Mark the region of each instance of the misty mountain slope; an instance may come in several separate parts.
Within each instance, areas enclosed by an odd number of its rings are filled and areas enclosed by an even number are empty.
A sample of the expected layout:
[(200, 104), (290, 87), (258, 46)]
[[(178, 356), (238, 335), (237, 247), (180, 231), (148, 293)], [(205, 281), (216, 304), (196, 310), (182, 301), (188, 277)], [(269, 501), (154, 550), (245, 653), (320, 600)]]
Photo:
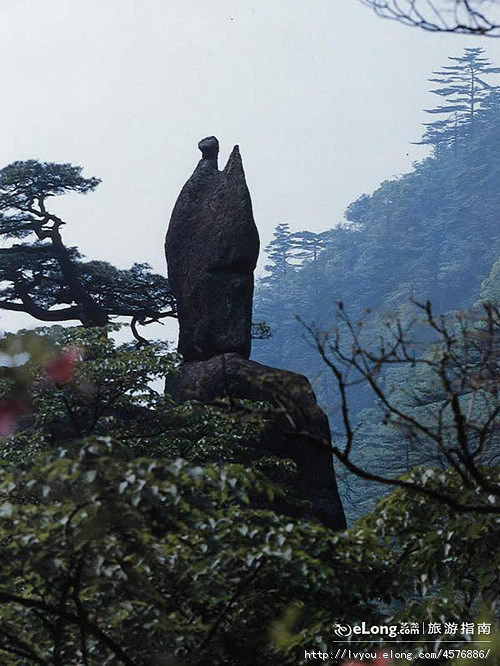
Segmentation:
[[(269, 251), (268, 274), (257, 285), (254, 320), (267, 322), (274, 333), (270, 340), (254, 341), (253, 357), (260, 362), (305, 374), (311, 380), (321, 405), (329, 415), (333, 436), (342, 447), (342, 429), (337, 386), (332, 374), (305, 336), (304, 324), (315, 323), (325, 329), (333, 328), (339, 300), (352, 320), (364, 319), (364, 344), (376, 340), (385, 330), (381, 322), (388, 313), (395, 313), (404, 320), (416, 313), (409, 298), (422, 302), (429, 300), (436, 312), (446, 313), (471, 307), (480, 297), (494, 299), (500, 292), (499, 273), (500, 237), (500, 157), (497, 148), (500, 143), (500, 109), (493, 104), (476, 115), (474, 134), (451, 145), (436, 147), (431, 157), (416, 165), (410, 173), (385, 182), (371, 195), (363, 195), (346, 210), (347, 223), (322, 234), (307, 232), (292, 234), (286, 224), (279, 225)], [(367, 386), (358, 384), (348, 391), (351, 418), (360, 424), (356, 457), (369, 471), (383, 473), (388, 459), (397, 460), (398, 474), (405, 471), (403, 443), (399, 434), (383, 427), (380, 409)], [(370, 509), (383, 488), (353, 476), (336, 464), (340, 492), (350, 521)], [(410, 390), (414, 378), (401, 370), (398, 382)], [(411, 463), (418, 464), (419, 452)]]
[(363, 195), (346, 210), (347, 223), (323, 234), (322, 248), (313, 259), (307, 255), (298, 263), (294, 258), (298, 253), (292, 240), (283, 239), (274, 252), (267, 276), (257, 284), (254, 312), (254, 321), (266, 320), (271, 326), (274, 334), (271, 340), (254, 342), (253, 357), (259, 361), (305, 373), (315, 382), (324, 405), (325, 399), (318, 381), (322, 374), (321, 362), (302, 338), (304, 328), (296, 319), (297, 314), (306, 322), (316, 322), (325, 327), (332, 325), (337, 302), (342, 300), (352, 317), (359, 318), (367, 307), (373, 311), (371, 316), (404, 308), (410, 297), (424, 301), (429, 299), (438, 311), (444, 312), (472, 305), (499, 254), (500, 242), (500, 109), (496, 105), (478, 114), (474, 136), (459, 146), (438, 150), (406, 175), (383, 182), (372, 195)]

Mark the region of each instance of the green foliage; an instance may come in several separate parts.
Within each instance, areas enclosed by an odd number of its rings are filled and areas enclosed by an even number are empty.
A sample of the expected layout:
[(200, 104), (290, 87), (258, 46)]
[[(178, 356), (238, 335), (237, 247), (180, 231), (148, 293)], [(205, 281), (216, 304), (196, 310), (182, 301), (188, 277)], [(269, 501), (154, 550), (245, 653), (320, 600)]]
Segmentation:
[(141, 322), (145, 322), (148, 318), (157, 319), (164, 317), (166, 313), (175, 313), (176, 305), (167, 280), (164, 276), (154, 273), (149, 265), (145, 263), (134, 263), (130, 269), (119, 269), (104, 261), (80, 262), (78, 269), (82, 283), (95, 300), (112, 315), (134, 316)]
[[(400, 584), (401, 600), (405, 603), (394, 612), (395, 621), (424, 622), (431, 618), (444, 617), (447, 621), (464, 622), (463, 618), (487, 610), (490, 614), (495, 611), (499, 585), (500, 557), (495, 544), (499, 537), (500, 521), (496, 515), (458, 514), (437, 502), (431, 501), (410, 491), (399, 490), (380, 502), (375, 513), (362, 519), (360, 525), (374, 524), (375, 531), (391, 549), (391, 567)], [(444, 484), (457, 500), (474, 500), (474, 494), (464, 489), (463, 483), (455, 472), (427, 468), (412, 472), (407, 478), (436, 489)], [(499, 481), (499, 467), (482, 469), (483, 473), (493, 483)], [(492, 505), (496, 499), (491, 497)]]
[[(19, 422), (19, 431), (2, 441), (2, 466), (0, 539), (4, 545), (0, 591), (1, 622), (0, 645), (8, 659), (54, 659), (53, 663), (96, 663), (110, 659), (120, 663), (160, 663), (160, 659), (188, 655), (189, 663), (198, 663), (209, 654), (211, 663), (245, 663), (250, 647), (261, 663), (274, 663), (276, 653), (266, 631), (290, 604), (300, 603), (304, 617), (297, 623), (297, 636), (285, 652), (286, 663), (294, 663), (297, 645), (306, 638), (318, 642), (326, 640), (326, 623), (335, 600), (344, 599), (347, 614), (373, 611), (358, 602), (359, 592), (345, 574), (350, 560), (375, 563), (376, 545), (356, 538), (335, 536), (319, 526), (282, 517), (272, 511), (275, 499), (287, 494), (271, 478), (282, 481), (294, 474), (294, 467), (252, 450), (266, 414), (266, 405), (243, 405), (235, 411), (224, 402), (206, 407), (193, 402), (176, 407), (149, 385), (172, 370), (176, 358), (162, 345), (116, 345), (102, 329), (52, 327), (16, 336), (6, 335), (1, 342), (5, 355), (20, 361), (3, 374), (4, 388), (14, 395), (21, 385), (32, 412)], [(78, 350), (78, 361), (68, 374), (58, 362), (68, 350)], [(335, 547), (348, 538), (349, 548)]]
[[(168, 344), (158, 342), (145, 345), (126, 343), (117, 346), (112, 337), (121, 327), (115, 324), (106, 329), (77, 327), (67, 328), (55, 326), (6, 335), (0, 340), (0, 347), (6, 358), (2, 374), (3, 396), (14, 396), (26, 405), (30, 414), (21, 420), (19, 431), (0, 444), (3, 459), (29, 463), (32, 444), (34, 452), (40, 450), (41, 442), (52, 449), (62, 442), (89, 436), (113, 436), (126, 444), (130, 450), (142, 455), (181, 455), (194, 461), (231, 460), (237, 442), (239, 454), (242, 443), (256, 438), (261, 428), (261, 418), (252, 411), (236, 417), (223, 402), (220, 407), (204, 407), (197, 402), (176, 406), (158, 389), (178, 361), (175, 353), (169, 351)], [(50, 377), (53, 360), (63, 358), (68, 350), (76, 352), (79, 360), (62, 381)]]
[[(165, 345), (115, 345), (110, 329), (52, 327), (0, 339), (3, 356), (2, 390), (13, 396), (21, 392), (32, 411), (19, 419), (17, 432), (1, 441), (0, 500), (0, 659), (5, 666), (126, 664), (243, 666), (304, 663), (304, 649), (325, 650), (332, 639), (332, 624), (385, 623), (413, 618), (474, 617), (479, 609), (493, 604), (491, 554), (499, 526), (491, 516), (458, 517), (434, 501), (400, 490), (350, 530), (336, 533), (312, 522), (291, 519), (276, 512), (276, 501), (283, 498), (295, 466), (261, 454), (254, 447), (269, 409), (265, 404), (250, 403), (202, 405), (193, 401), (177, 407), (152, 387), (175, 367), (176, 358)], [(447, 486), (455, 495), (465, 492), (452, 473), (417, 471), (424, 483)], [(465, 567), (471, 585), (462, 586)], [(430, 572), (426, 590), (421, 573)]]
[[(331, 638), (332, 623), (388, 623), (445, 618), (460, 622), (492, 603), (499, 575), (491, 559), (499, 535), (494, 518), (457, 517), (436, 504), (402, 491), (383, 501), (378, 510), (348, 532), (335, 535), (314, 524), (282, 518), (266, 509), (252, 509), (254, 495), (272, 496), (276, 489), (259, 473), (237, 465), (193, 465), (182, 460), (129, 459), (128, 452), (104, 439), (84, 442), (80, 448), (43, 461), (29, 471), (3, 468), (0, 483), (0, 520), (2, 539), (0, 590), (2, 633), (0, 644), (5, 664), (31, 664), (29, 655), (50, 660), (55, 653), (63, 664), (81, 664), (85, 654), (89, 663), (160, 664), (177, 657), (177, 663), (246, 664), (302, 663), (303, 648), (324, 649)], [(447, 483), (460, 494), (464, 492), (449, 473)], [(11, 647), (16, 647), (25, 660), (12, 661)], [(426, 637), (421, 635), (411, 642), (412, 650)], [(432, 484), (434, 475), (426, 471), (425, 482)]]

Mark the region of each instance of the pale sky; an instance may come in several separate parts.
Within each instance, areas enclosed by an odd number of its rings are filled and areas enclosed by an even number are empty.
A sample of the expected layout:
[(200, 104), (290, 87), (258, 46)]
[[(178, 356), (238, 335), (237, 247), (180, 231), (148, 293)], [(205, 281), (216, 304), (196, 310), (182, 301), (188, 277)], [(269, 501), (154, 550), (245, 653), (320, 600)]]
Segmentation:
[[(198, 139), (215, 133), (221, 143), (221, 167), (235, 142), (240, 145), (263, 247), (270, 239), (277, 222), (288, 222), (293, 229), (324, 230), (338, 223), (347, 204), (382, 181), (409, 170), (412, 162), (425, 156), (425, 148), (410, 144), (421, 136), (421, 122), (429, 118), (421, 109), (437, 104), (426, 79), (452, 55), (460, 54), (464, 46), (484, 46), (490, 58), (500, 64), (500, 40), (427, 33), (382, 20), (355, 0), (0, 0), (1, 166), (27, 158), (83, 165), (86, 174), (103, 178), (99, 189), (85, 197), (76, 195), (53, 201), (56, 209), (69, 222), (63, 231), (68, 244), (77, 245), (88, 258), (105, 259), (123, 268), (146, 260), (159, 272), (165, 272), (163, 241), (170, 214), (179, 190), (199, 160)], [(10, 329), (36, 321), (0, 312), (0, 327)]]

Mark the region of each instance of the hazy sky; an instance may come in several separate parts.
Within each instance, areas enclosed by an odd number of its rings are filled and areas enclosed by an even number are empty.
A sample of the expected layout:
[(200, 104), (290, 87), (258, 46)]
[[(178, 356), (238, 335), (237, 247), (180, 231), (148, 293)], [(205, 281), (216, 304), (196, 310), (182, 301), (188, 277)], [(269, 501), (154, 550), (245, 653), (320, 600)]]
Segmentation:
[[(74, 195), (53, 203), (68, 221), (64, 237), (91, 258), (107, 259), (123, 268), (145, 260), (164, 273), (163, 241), (169, 216), (179, 190), (198, 162), (197, 140), (207, 135), (217, 134), (221, 145), (221, 167), (235, 142), (240, 145), (263, 246), (270, 240), (275, 224), (286, 221), (295, 229), (324, 230), (338, 223), (347, 204), (364, 192), (371, 192), (381, 181), (409, 170), (413, 161), (425, 155), (425, 148), (410, 145), (420, 137), (423, 108), (436, 103), (426, 79), (452, 55), (460, 54), (464, 46), (482, 45), (493, 60), (500, 63), (500, 40), (430, 34), (380, 19), (356, 0), (0, 0), (0, 27), (2, 166), (12, 161), (31, 158), (82, 165), (87, 173), (103, 179), (97, 191), (85, 197)], [(1, 328), (13, 328), (21, 319), (4, 313), (0, 320)]]

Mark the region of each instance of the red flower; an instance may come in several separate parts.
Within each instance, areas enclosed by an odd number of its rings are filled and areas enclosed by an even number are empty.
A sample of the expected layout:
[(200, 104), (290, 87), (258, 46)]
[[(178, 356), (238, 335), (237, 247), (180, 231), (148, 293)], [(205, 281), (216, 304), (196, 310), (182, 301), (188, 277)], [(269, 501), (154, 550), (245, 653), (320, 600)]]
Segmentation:
[(8, 436), (16, 430), (17, 420), (20, 416), (29, 412), (29, 408), (26, 402), (12, 398), (0, 402), (0, 436)]
[(46, 364), (45, 368), (49, 379), (56, 383), (62, 384), (71, 382), (73, 380), (75, 368), (81, 359), (81, 351), (77, 348), (69, 348), (53, 358)]

